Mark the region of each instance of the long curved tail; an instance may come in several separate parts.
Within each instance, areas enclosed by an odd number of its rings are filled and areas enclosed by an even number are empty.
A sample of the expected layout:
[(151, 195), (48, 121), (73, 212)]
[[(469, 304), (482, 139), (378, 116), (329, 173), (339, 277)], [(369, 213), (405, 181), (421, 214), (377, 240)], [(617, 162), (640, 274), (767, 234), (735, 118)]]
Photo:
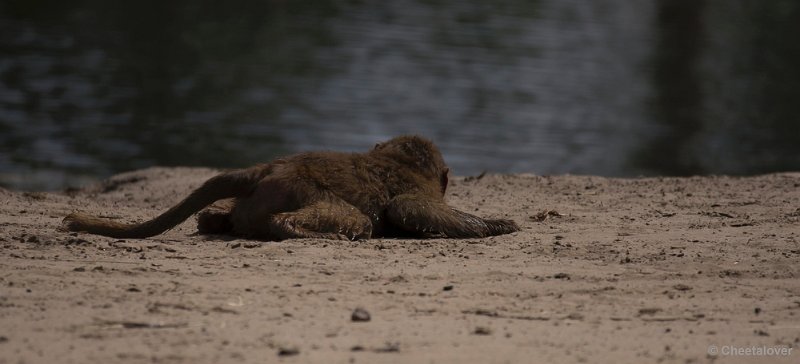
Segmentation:
[(136, 224), (125, 224), (81, 213), (72, 213), (63, 219), (63, 225), (67, 230), (84, 232), (117, 238), (144, 238), (157, 235), (179, 224), (201, 209), (218, 200), (226, 198), (246, 196), (252, 192), (258, 182), (271, 172), (271, 165), (258, 165), (251, 168), (236, 170), (218, 175), (208, 180), (200, 187), (179, 203), (160, 215), (148, 221)]

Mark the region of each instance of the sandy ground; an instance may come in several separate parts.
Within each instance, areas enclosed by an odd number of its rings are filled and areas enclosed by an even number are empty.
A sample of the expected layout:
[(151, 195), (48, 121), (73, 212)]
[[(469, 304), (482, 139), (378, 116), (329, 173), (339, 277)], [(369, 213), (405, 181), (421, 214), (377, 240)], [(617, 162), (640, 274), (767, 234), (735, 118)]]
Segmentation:
[[(375, 240), (361, 241), (293, 240), (275, 243), (196, 234), (194, 218), (161, 236), (142, 240), (123, 240), (57, 231), (61, 218), (76, 209), (131, 221), (147, 218), (174, 203), (216, 172), (208, 169), (155, 168), (123, 174), (90, 188), (62, 193), (28, 193), (0, 190), (0, 363), (197, 363), (332, 362), (355, 363), (398, 362), (522, 363), (617, 362), (711, 363), (745, 362), (800, 363), (800, 172), (742, 178), (722, 177), (613, 179), (585, 176), (488, 175), (482, 178), (455, 178), (448, 193), (451, 205), (485, 217), (505, 217), (517, 220), (524, 230), (511, 235), (471, 240)], [(372, 319), (362, 323), (351, 318), (357, 307), (367, 311)]]

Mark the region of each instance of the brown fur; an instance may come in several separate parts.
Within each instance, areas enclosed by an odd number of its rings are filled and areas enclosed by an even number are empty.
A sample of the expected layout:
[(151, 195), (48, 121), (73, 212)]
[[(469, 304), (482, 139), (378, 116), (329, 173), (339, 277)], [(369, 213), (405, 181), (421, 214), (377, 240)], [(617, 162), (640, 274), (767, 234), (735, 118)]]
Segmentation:
[(293, 238), (363, 239), (394, 236), (421, 237), (471, 238), (512, 233), (520, 228), (511, 220), (487, 220), (450, 208), (444, 201), (448, 170), (438, 149), (428, 140), (415, 136), (401, 136), (376, 145), (370, 152), (362, 154), (323, 152), (303, 153), (276, 160), (271, 163), (221, 174), (210, 179), (181, 202), (156, 218), (139, 224), (123, 224), (75, 212), (64, 219), (66, 229), (120, 238), (143, 238), (159, 234), (173, 227), (210, 204), (198, 215), (198, 230), (202, 233), (226, 233), (266, 240), (279, 240)]

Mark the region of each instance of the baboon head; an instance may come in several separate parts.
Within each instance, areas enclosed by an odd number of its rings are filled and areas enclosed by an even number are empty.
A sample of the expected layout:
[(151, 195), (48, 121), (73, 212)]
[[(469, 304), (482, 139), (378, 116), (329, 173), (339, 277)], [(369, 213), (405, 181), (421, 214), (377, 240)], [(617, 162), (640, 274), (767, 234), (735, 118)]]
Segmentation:
[(448, 177), (449, 169), (446, 165), (440, 152), (436, 146), (429, 140), (418, 136), (401, 136), (382, 143), (377, 143), (370, 153), (384, 155), (393, 159), (409, 165), (420, 172), (426, 177), (438, 181), (443, 196), (445, 194), (448, 182)]

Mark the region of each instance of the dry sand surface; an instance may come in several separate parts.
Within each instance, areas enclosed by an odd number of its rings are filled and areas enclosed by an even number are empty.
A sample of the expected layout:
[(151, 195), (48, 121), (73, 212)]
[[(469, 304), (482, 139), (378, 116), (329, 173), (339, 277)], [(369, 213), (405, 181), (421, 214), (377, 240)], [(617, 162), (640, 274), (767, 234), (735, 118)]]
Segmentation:
[[(800, 362), (800, 172), (741, 178), (721, 177), (614, 179), (586, 176), (488, 175), (482, 178), (454, 178), (447, 200), (456, 207), (485, 217), (512, 218), (521, 224), (522, 232), (484, 239), (450, 240), (378, 239), (354, 242), (305, 239), (274, 243), (196, 234), (194, 218), (161, 236), (136, 241), (57, 231), (62, 217), (76, 209), (128, 221), (148, 218), (178, 201), (216, 171), (190, 168), (154, 168), (119, 175), (91, 188), (60, 193), (25, 193), (0, 189), (0, 363), (254, 363), (277, 362), (537, 363), (602, 362), (612, 363)], [(753, 350), (773, 356), (729, 356), (731, 350)], [(370, 321), (353, 321), (357, 307), (369, 313)], [(774, 349), (794, 350), (786, 357)], [(713, 344), (720, 353), (707, 354)]]

